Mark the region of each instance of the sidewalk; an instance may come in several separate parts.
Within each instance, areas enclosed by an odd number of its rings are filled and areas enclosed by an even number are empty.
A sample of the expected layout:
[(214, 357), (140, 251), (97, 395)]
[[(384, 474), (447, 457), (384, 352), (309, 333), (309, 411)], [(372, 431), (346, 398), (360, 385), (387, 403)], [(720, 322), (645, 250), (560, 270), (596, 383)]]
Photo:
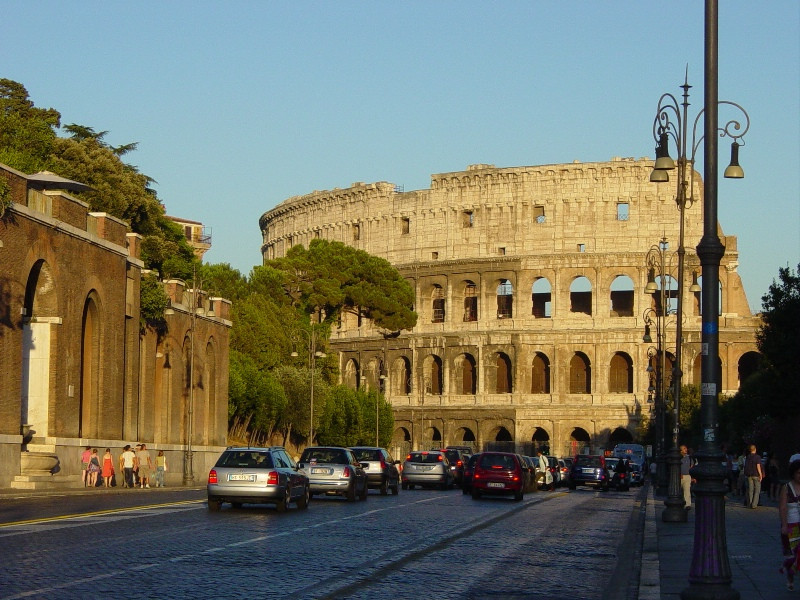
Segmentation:
[[(800, 581), (796, 581), (795, 592), (786, 591), (785, 576), (778, 572), (782, 559), (780, 536), (780, 525), (776, 502), (769, 500), (767, 494), (761, 494), (762, 505), (755, 510), (744, 507), (742, 497), (727, 496), (725, 517), (728, 554), (732, 576), (732, 588), (740, 593), (742, 600), (775, 600), (800, 598)], [(694, 510), (689, 511), (687, 523), (664, 523), (660, 517), (664, 508), (663, 497), (654, 497), (652, 486), (648, 493), (642, 551), (642, 564), (638, 599), (643, 600), (679, 600), (681, 591), (689, 586), (688, 576), (691, 566), (695, 527)]]

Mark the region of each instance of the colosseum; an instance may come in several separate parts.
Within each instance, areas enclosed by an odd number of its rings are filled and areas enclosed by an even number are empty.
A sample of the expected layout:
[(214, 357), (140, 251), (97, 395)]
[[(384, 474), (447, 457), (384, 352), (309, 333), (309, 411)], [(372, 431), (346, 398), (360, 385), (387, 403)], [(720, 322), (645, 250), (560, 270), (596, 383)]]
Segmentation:
[[(396, 412), (393, 449), (397, 455), (410, 448), (460, 443), (483, 449), (494, 442), (513, 442), (518, 448), (546, 446), (558, 456), (602, 449), (637, 438), (637, 427), (654, 413), (654, 390), (667, 390), (675, 354), (679, 212), (675, 199), (676, 184), (651, 184), (652, 159), (615, 158), (608, 162), (501, 168), (486, 164), (470, 165), (466, 171), (434, 174), (429, 189), (406, 192), (390, 182), (354, 183), (351, 187), (291, 197), (260, 217), (263, 260), (280, 257), (295, 244), (307, 245), (314, 237), (339, 241), (389, 260), (413, 286), (419, 320), (413, 330), (390, 335), (354, 318), (345, 318), (331, 334), (330, 347), (338, 353), (342, 381), (354, 388), (363, 385), (383, 390)], [(720, 394), (733, 394), (758, 360), (754, 335), (759, 318), (751, 314), (738, 270), (737, 239), (718, 231), (726, 250), (720, 266)], [(702, 180), (695, 171), (694, 201), (685, 211), (685, 261), (682, 362), (683, 384), (700, 382), (701, 304), (696, 284), (701, 268), (695, 249), (702, 235)], [(652, 369), (661, 356), (664, 369)], [(665, 375), (656, 382), (654, 372)]]

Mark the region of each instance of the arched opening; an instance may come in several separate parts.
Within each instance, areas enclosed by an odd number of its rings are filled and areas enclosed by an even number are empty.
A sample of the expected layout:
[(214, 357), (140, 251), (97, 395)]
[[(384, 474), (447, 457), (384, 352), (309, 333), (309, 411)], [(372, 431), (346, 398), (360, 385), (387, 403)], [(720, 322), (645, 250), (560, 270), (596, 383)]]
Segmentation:
[(393, 363), (390, 378), (390, 388), (393, 395), (409, 395), (411, 392), (411, 365), (409, 359), (405, 357), (398, 357)]
[(570, 455), (587, 454), (591, 453), (591, 445), (589, 433), (584, 429), (579, 427), (573, 429), (570, 435), (569, 445), (570, 449)]
[(359, 389), (361, 370), (359, 364), (356, 360), (351, 358), (346, 363), (342, 377), (344, 385), (353, 390)]
[[(697, 284), (701, 287), (701, 291), (694, 292), (692, 293), (693, 299), (694, 314), (699, 316), (702, 315), (702, 276), (697, 276)], [(722, 315), (723, 299), (723, 292), (722, 283), (721, 281), (717, 283), (719, 287), (718, 294), (718, 315)]]
[(612, 357), (609, 368), (609, 393), (633, 393), (633, 366), (632, 359), (626, 353), (618, 352)]
[(512, 318), (513, 316), (513, 287), (510, 281), (506, 279), (502, 279), (496, 291), (497, 301), (497, 319)]
[(395, 459), (402, 460), (412, 450), (412, 439), (408, 428), (402, 426), (395, 429), (393, 433), (391, 445), (391, 453)]
[(628, 317), (633, 316), (634, 298), (634, 284), (632, 279), (626, 275), (619, 275), (613, 281), (610, 287), (610, 317)]
[(534, 432), (531, 438), (533, 445), (533, 452), (540, 451), (544, 454), (550, 454), (550, 437), (548, 432), (544, 429), (540, 427), (537, 427)]
[(443, 394), (443, 376), (442, 359), (436, 355), (429, 355), (424, 359), (423, 366), (423, 379), (422, 384), (424, 387), (424, 393), (439, 395)]
[[(702, 355), (698, 355), (695, 359), (693, 369), (694, 382), (702, 388), (702, 383), (711, 383), (702, 381)], [(715, 375), (715, 379), (714, 383), (717, 383), (717, 391), (720, 392), (724, 389), (723, 374), (722, 363), (721, 358), (718, 357), (717, 367)]]
[(570, 362), (570, 394), (587, 394), (591, 393), (591, 366), (588, 358), (583, 352), (576, 352), (573, 356)]
[(475, 395), (477, 390), (477, 382), (476, 361), (470, 354), (465, 354), (458, 357), (455, 362), (455, 373), (456, 377), (457, 393), (465, 395)]
[(626, 429), (622, 427), (617, 427), (611, 434), (609, 437), (608, 449), (612, 449), (615, 445), (623, 443), (633, 443), (633, 437), (631, 433)]
[(550, 366), (549, 359), (543, 353), (537, 352), (534, 356), (532, 363), (531, 378), (531, 393), (536, 394), (550, 394)]
[(439, 284), (434, 284), (432, 292), (432, 323), (443, 323), (445, 320), (445, 300), (444, 289)]
[(512, 442), (513, 438), (507, 428), (500, 426), (495, 436), (495, 441), (500, 442)]
[(463, 322), (473, 322), (478, 320), (478, 290), (476, 285), (471, 281), (466, 281), (464, 289), (464, 311)]
[(758, 371), (761, 357), (760, 353), (752, 351), (744, 354), (740, 357), (738, 364), (738, 370), (739, 388), (741, 388), (742, 384), (751, 376)]
[(667, 306), (662, 306), (661, 295), (662, 278), (660, 274), (656, 274), (652, 281), (656, 287), (656, 291), (652, 292), (651, 297), (651, 308), (660, 316), (668, 314), (676, 314), (677, 310), (677, 305), (678, 291), (677, 280), (669, 275), (663, 275), (664, 295), (664, 302)]
[(496, 383), (496, 388), (495, 392), (499, 394), (512, 393), (512, 367), (510, 358), (505, 353), (498, 353), (496, 357), (497, 376)]
[(534, 281), (532, 288), (532, 315), (536, 318), (551, 318), (552, 302), (552, 288), (550, 282), (545, 278), (539, 278)]
[(80, 387), (81, 391), (79, 403), (80, 416), (79, 425), (79, 435), (83, 437), (97, 437), (100, 433), (100, 423), (102, 419), (100, 396), (100, 325), (99, 313), (94, 292), (85, 301), (82, 319), (81, 342), (81, 374)]
[(574, 279), (570, 287), (570, 312), (592, 316), (592, 292), (591, 283), (588, 278), (581, 276)]

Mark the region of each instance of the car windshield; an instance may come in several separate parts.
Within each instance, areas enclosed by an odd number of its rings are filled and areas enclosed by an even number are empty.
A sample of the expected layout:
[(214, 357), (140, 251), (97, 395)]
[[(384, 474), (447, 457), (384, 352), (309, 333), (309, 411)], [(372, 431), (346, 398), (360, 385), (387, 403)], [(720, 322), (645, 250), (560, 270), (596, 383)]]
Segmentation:
[(445, 454), (450, 462), (453, 463), (457, 462), (462, 459), (461, 458), (459, 452), (455, 450), (446, 450)]
[(488, 469), (514, 469), (517, 467), (513, 457), (508, 455), (498, 455), (490, 454), (488, 455), (484, 455), (480, 462), (480, 467)]
[(442, 456), (440, 453), (418, 452), (412, 452), (407, 459), (409, 462), (420, 463), (437, 463), (442, 461)]
[(346, 453), (339, 449), (321, 448), (315, 448), (311, 449), (306, 449), (303, 453), (300, 462), (312, 462), (330, 464), (349, 464), (350, 461), (347, 458)]
[(616, 470), (617, 467), (620, 459), (608, 458), (605, 461), (606, 467), (612, 470)]
[(575, 464), (581, 467), (602, 467), (602, 459), (599, 457), (578, 457)]
[(255, 452), (247, 450), (248, 451), (230, 451), (226, 452), (222, 455), (217, 463), (216, 467), (243, 468), (273, 468), (273, 462), (270, 454), (263, 452)]
[(359, 461), (377, 461), (381, 460), (381, 451), (377, 449), (353, 449), (353, 453)]

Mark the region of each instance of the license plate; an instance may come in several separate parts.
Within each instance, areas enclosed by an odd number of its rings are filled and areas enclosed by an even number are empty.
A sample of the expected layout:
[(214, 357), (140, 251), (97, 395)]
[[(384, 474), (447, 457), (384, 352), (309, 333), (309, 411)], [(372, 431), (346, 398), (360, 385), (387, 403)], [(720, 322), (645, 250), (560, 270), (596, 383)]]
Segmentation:
[(249, 474), (230, 474), (228, 477), (228, 481), (242, 481), (255, 482), (255, 475)]
[(503, 488), (504, 486), (504, 484), (503, 483), (495, 482), (489, 482), (487, 485), (487, 487), (496, 488)]
[(592, 468), (584, 468), (583, 467), (582, 472), (586, 474), (590, 474), (594, 473), (594, 469)]
[(330, 473), (330, 469), (324, 468), (312, 468), (311, 471), (312, 474), (328, 474)]

